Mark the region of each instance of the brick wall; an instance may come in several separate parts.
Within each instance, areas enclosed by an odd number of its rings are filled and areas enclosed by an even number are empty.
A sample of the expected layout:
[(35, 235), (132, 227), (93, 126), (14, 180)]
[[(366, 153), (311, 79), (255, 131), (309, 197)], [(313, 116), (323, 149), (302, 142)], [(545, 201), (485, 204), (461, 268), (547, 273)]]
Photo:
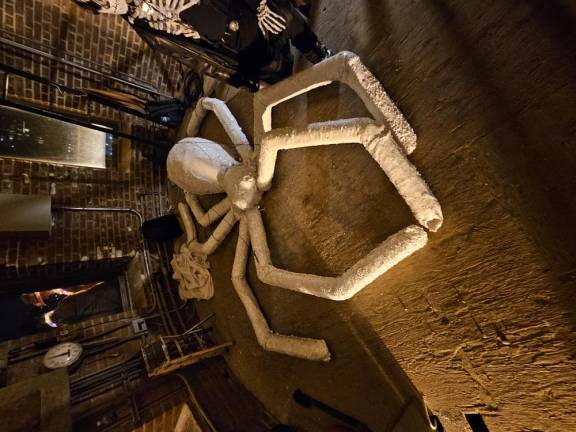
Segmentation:
[[(136, 425), (141, 425), (139, 431), (173, 431), (182, 414), (183, 403), (187, 401), (188, 397), (184, 383), (172, 374), (148, 380), (132, 380), (130, 388), (117, 387), (72, 406), (72, 415), (78, 430), (96, 430), (95, 426), (101, 418), (114, 412), (114, 431), (132, 431)], [(251, 393), (247, 391), (230, 372), (223, 358), (212, 358), (179, 371), (188, 381), (205, 413), (218, 430), (225, 432), (240, 431), (268, 431), (275, 422)], [(73, 381), (130, 359), (139, 349), (141, 340), (137, 339), (93, 356), (86, 356), (79, 367), (71, 372), (70, 377)], [(97, 335), (131, 322), (133, 314), (125, 312), (100, 317), (71, 325), (67, 328), (77, 341)], [(43, 354), (7, 367), (7, 385), (14, 384), (48, 372), (42, 365)], [(32, 343), (45, 341), (56, 334), (55, 331), (27, 336), (19, 339), (0, 343), (0, 364), (5, 364), (9, 350), (14, 350)], [(131, 325), (99, 338), (133, 336), (133, 330)], [(133, 418), (133, 407), (138, 406), (138, 419)], [(191, 407), (197, 418), (199, 414)]]
[[(107, 315), (88, 320), (67, 326), (67, 330), (78, 339), (89, 338), (101, 333), (130, 322), (134, 315), (130, 312), (122, 312), (122, 313)], [(41, 355), (9, 366), (7, 373), (7, 386), (46, 372), (42, 365), (43, 356)], [(83, 362), (81, 367), (73, 372), (71, 376), (75, 378), (90, 374), (119, 362), (119, 358), (114, 358), (107, 356), (97, 356), (92, 358), (87, 358), (88, 362)], [(27, 336), (21, 338), (0, 343), (0, 353), (5, 354), (8, 350), (17, 349), (32, 343), (45, 341), (56, 335), (57, 330), (46, 332), (38, 333)], [(127, 326), (106, 337), (125, 337), (133, 334), (131, 327)]]
[[(42, 49), (58, 56), (77, 56), (87, 66), (95, 64), (116, 74), (126, 73), (149, 83), (165, 94), (173, 94), (179, 80), (178, 69), (175, 64), (151, 52), (132, 30), (128, 24), (118, 17), (100, 16), (80, 8), (70, 0), (3, 0), (0, 10), (0, 28), (4, 37)], [(166, 177), (163, 169), (144, 159), (133, 145), (129, 173), (120, 172), (114, 165), (106, 170), (60, 166), (53, 164), (4, 159), (0, 159), (0, 193), (51, 194), (55, 205), (106, 207), (125, 207), (139, 209), (147, 219), (166, 209), (165, 191)], [(103, 259), (115, 259), (130, 255), (141, 247), (136, 218), (130, 214), (84, 213), (61, 212), (54, 212), (54, 224), (51, 238), (42, 240), (18, 239), (0, 240), (0, 281), (40, 274), (51, 265), (56, 265), (57, 271), (68, 271), (89, 266)], [(0, 61), (9, 65), (72, 87), (111, 85), (101, 78), (66, 67), (62, 68), (57, 63), (0, 46)], [(16, 77), (10, 79), (9, 96), (68, 110), (83, 110), (85, 106), (78, 96), (62, 95), (46, 86)], [(141, 120), (95, 104), (92, 111), (96, 117), (118, 122), (138, 124)], [(113, 84), (118, 90), (135, 90)]]
[[(129, 387), (117, 386), (102, 393), (90, 393), (90, 399), (72, 404), (71, 411), (75, 424), (82, 430), (92, 430), (100, 418), (113, 410), (118, 418), (116, 430), (133, 430), (133, 407), (137, 405), (139, 418), (136, 423), (141, 424), (145, 430), (172, 431), (178, 420), (187, 396), (184, 388), (179, 380), (172, 377), (162, 377), (148, 382), (143, 375), (141, 379), (131, 378)], [(94, 355), (89, 355), (89, 344), (103, 339), (134, 336), (132, 320), (137, 317), (130, 311), (103, 316), (66, 326), (66, 331), (75, 337), (69, 340), (84, 341), (85, 355), (79, 367), (70, 371), (70, 380), (77, 380), (129, 360), (140, 351), (141, 340), (137, 339)], [(49, 371), (43, 366), (43, 354), (16, 363), (8, 362), (8, 351), (22, 348), (34, 343), (46, 341), (64, 329), (35, 334), (0, 343), (0, 364), (5, 365), (6, 386), (34, 378)], [(96, 336), (115, 329), (119, 329), (100, 337)], [(19, 353), (23, 356), (30, 351)], [(129, 397), (133, 397), (133, 403), (129, 401)]]
[[(111, 403), (98, 409), (74, 418), (74, 424), (75, 430), (81, 430), (87, 432), (103, 430), (102, 423), (107, 423), (108, 427), (104, 430), (118, 432), (138, 432), (142, 431), (151, 432), (172, 432), (176, 430), (176, 426), (183, 423), (187, 426), (194, 426), (195, 420), (187, 418), (185, 410), (191, 414), (186, 405), (187, 393), (183, 383), (171, 376), (163, 376), (144, 383), (131, 394), (131, 401), (126, 397), (118, 397)], [(191, 428), (178, 429), (193, 432)]]
[[(151, 51), (125, 21), (120, 18), (107, 15), (96, 15), (79, 7), (71, 0), (3, 0), (0, 12), (0, 23), (3, 36), (45, 51), (50, 49), (52, 54), (69, 59), (73, 56), (76, 61), (80, 61), (86, 66), (93, 66), (110, 71), (119, 78), (127, 75), (148, 83), (162, 93), (167, 94), (173, 93), (177, 89), (179, 82), (178, 68), (177, 64)], [(17, 68), (31, 72), (70, 87), (98, 86), (103, 83), (101, 78), (67, 67), (59, 68), (55, 62), (45, 61), (39, 62), (37, 56), (26, 55), (11, 48), (4, 48), (0, 54), (0, 60)], [(48, 101), (50, 93), (46, 87), (39, 84), (28, 85), (16, 78), (11, 93), (28, 99)], [(79, 97), (66, 99), (64, 95), (53, 92), (54, 101), (57, 105), (81, 108)], [(122, 89), (124, 87), (113, 84), (117, 88)]]
[[(163, 93), (171, 94), (178, 90), (178, 68), (171, 62), (162, 65), (159, 57), (150, 52), (125, 22), (115, 17), (97, 16), (79, 8), (70, 0), (2, 0), (0, 11), (0, 31), (21, 35), (52, 49), (55, 55), (74, 54), (117, 72), (124, 72), (150, 83)], [(137, 219), (129, 214), (55, 212), (52, 233), (50, 239), (0, 239), (0, 289), (4, 283), (45, 274), (71, 274), (79, 270), (111, 267), (141, 247)], [(61, 166), (50, 164), (0, 158), (0, 193), (51, 194), (54, 206), (125, 207), (140, 210), (146, 220), (166, 210), (166, 176), (162, 167), (155, 167), (133, 147), (129, 173), (120, 172), (115, 166), (105, 170)], [(270, 419), (255, 399), (229, 375), (225, 362), (220, 358), (199, 364), (187, 373), (202, 405), (207, 404), (210, 417), (222, 431), (245, 430), (266, 430)], [(167, 393), (156, 402), (136, 395), (145, 430), (171, 431), (180, 416), (186, 393), (180, 381), (168, 385), (162, 377), (149, 383), (153, 392)], [(107, 83), (85, 73), (79, 74), (29, 55), (25, 56), (0, 46), (0, 62), (22, 69), (71, 87), (100, 86)], [(121, 388), (102, 395), (74, 408), (75, 421), (88, 425), (81, 430), (91, 430), (101, 415), (114, 411), (123, 419), (115, 430), (132, 430), (132, 412), (125, 391)], [(85, 108), (78, 97), (63, 96), (40, 85), (16, 78), (10, 80), (9, 96), (60, 109), (81, 111)], [(11, 384), (44, 372), (40, 357), (7, 368), (7, 383)], [(88, 336), (115, 326), (126, 315), (112, 315), (76, 325), (81, 334)], [(71, 377), (88, 374), (119, 362), (119, 358), (102, 354), (83, 364)], [(41, 334), (0, 344), (0, 352), (48, 337)], [(95, 107), (94, 114), (108, 120), (125, 122), (128, 118), (106, 108)], [(124, 329), (114, 336), (125, 336), (130, 329)], [(138, 126), (139, 120), (130, 118), (130, 122)], [(150, 396), (145, 388), (142, 394)]]
[[(51, 237), (47, 239), (0, 239), (0, 265), (6, 279), (24, 277), (37, 273), (38, 268), (51, 264), (62, 264), (61, 270), (67, 271), (79, 268), (82, 264), (109, 258), (118, 258), (133, 254), (141, 247), (138, 219), (128, 213), (90, 213), (55, 211), (53, 215), (53, 224)], [(122, 174), (115, 170), (104, 170), (59, 166), (51, 164), (5, 159), (0, 159), (0, 171), (2, 175), (1, 193), (52, 194), (53, 206), (122, 207), (139, 209), (147, 219), (156, 216), (155, 206), (151, 204), (153, 197), (140, 195), (146, 191), (160, 188), (158, 181), (163, 185), (160, 191), (164, 195), (165, 176), (163, 172), (154, 176), (154, 168), (137, 154), (133, 161), (133, 171), (129, 174)], [(161, 208), (165, 208), (164, 199)]]
[[(74, 336), (73, 340), (86, 340), (89, 344), (103, 338), (128, 337), (134, 335), (131, 323), (134, 316), (130, 311), (103, 316), (70, 325), (66, 327), (69, 334)], [(86, 355), (79, 367), (70, 373), (71, 379), (76, 379), (107, 368), (127, 360), (139, 351), (140, 341), (134, 340), (94, 355)], [(8, 362), (6, 372), (6, 385), (11, 385), (48, 372), (43, 365), (43, 353), (37, 356), (17, 362)], [(4, 365), (9, 357), (7, 352), (18, 350), (30, 344), (49, 340), (58, 334), (56, 330), (48, 332), (38, 333), (15, 340), (6, 341), (0, 344), (0, 355)], [(72, 411), (77, 414), (90, 410), (123, 395), (124, 391), (123, 387), (119, 387), (74, 406)], [(119, 329), (100, 338), (90, 339), (100, 334), (116, 329)], [(22, 351), (18, 355), (23, 356), (32, 351)]]

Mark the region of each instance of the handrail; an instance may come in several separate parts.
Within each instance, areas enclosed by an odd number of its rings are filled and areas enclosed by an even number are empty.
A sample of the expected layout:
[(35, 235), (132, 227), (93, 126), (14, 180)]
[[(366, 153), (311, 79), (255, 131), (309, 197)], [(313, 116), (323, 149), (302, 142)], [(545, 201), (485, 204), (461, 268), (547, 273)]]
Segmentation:
[(148, 85), (141, 84), (132, 82), (114, 75), (108, 74), (90, 67), (80, 65), (76, 63), (56, 56), (37, 49), (11, 40), (4, 37), (0, 36), (0, 43), (7, 45), (18, 50), (41, 56), (48, 59), (86, 72), (94, 74), (119, 83), (125, 85), (159, 96), (170, 97), (170, 96), (159, 92)]

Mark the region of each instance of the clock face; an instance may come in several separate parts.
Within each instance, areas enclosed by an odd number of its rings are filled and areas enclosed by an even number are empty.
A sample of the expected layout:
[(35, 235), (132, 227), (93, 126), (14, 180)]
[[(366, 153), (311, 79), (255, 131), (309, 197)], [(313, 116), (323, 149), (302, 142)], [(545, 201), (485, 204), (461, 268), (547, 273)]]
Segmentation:
[(70, 366), (79, 361), (83, 350), (80, 344), (72, 342), (68, 342), (59, 344), (49, 349), (45, 355), (43, 361), (44, 366), (50, 369), (56, 369)]

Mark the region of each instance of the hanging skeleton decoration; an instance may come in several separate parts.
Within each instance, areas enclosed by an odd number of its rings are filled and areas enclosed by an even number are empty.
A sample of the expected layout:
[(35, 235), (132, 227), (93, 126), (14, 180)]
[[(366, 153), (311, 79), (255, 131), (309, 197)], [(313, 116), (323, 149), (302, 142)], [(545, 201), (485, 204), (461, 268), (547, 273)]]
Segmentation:
[(261, 0), (261, 1), (257, 9), (257, 13), (258, 23), (260, 29), (264, 36), (266, 36), (268, 32), (275, 34), (279, 34), (286, 29), (286, 19), (282, 16), (280, 14), (276, 13), (270, 9), (267, 3), (267, 0)]
[[(96, 3), (99, 7), (99, 13), (119, 15), (126, 15), (131, 23), (138, 19), (146, 21), (151, 28), (173, 34), (197, 39), (201, 37), (193, 26), (182, 21), (180, 14), (184, 11), (200, 3), (201, 0), (77, 0), (83, 3)], [(268, 4), (268, 0), (261, 0), (257, 10), (258, 27), (265, 37), (269, 33), (278, 34), (286, 29), (286, 18), (271, 10)], [(231, 30), (238, 31), (237, 27)]]

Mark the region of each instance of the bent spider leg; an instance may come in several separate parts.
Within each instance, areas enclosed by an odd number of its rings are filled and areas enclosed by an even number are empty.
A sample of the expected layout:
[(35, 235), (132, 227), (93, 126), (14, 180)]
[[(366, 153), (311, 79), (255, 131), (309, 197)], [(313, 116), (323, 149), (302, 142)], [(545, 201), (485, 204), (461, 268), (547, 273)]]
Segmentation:
[(252, 158), (253, 150), (246, 136), (236, 120), (225, 103), (218, 99), (205, 97), (198, 100), (187, 129), (187, 136), (197, 136), (202, 122), (208, 111), (212, 111), (216, 116), (223, 127), (226, 133), (230, 138), (238, 153), (244, 161), (248, 161)]
[(312, 124), (302, 128), (292, 128), (276, 129), (264, 135), (258, 163), (258, 187), (262, 190), (267, 190), (271, 187), (278, 151), (283, 150), (317, 146), (351, 143), (361, 143), (385, 173), (408, 205), (418, 222), (431, 231), (437, 231), (443, 223), (443, 216), (440, 204), (418, 171), (407, 158), (385, 126), (379, 125), (369, 119), (346, 119), (334, 121)]
[(272, 130), (272, 109), (278, 104), (319, 87), (325, 86), (335, 81), (341, 82), (348, 85), (360, 98), (377, 123), (387, 126), (407, 154), (412, 153), (416, 147), (416, 134), (402, 114), (387, 94), (382, 85), (364, 65), (356, 54), (349, 52), (341, 52), (307, 69), (259, 91), (254, 97), (254, 136), (256, 154), (259, 150), (263, 134)]
[(258, 209), (251, 209), (246, 212), (247, 221), (254, 252), (257, 259), (255, 260), (258, 277), (267, 284), (327, 299), (339, 301), (348, 300), (392, 267), (424, 246), (427, 242), (427, 235), (424, 229), (416, 225), (412, 225), (392, 235), (339, 277), (326, 277), (315, 275), (291, 272), (275, 267), (272, 263), (266, 237), (263, 221)]
[(233, 285), (245, 309), (254, 330), (258, 343), (266, 350), (304, 359), (326, 362), (330, 360), (330, 352), (324, 340), (307, 338), (277, 334), (271, 330), (251, 289), (246, 279), (246, 270), (249, 252), (250, 236), (246, 220), (243, 216), (240, 221), (239, 235), (232, 272), (232, 279)]
[(185, 246), (188, 247), (191, 252), (207, 256), (213, 253), (231, 231), (238, 219), (234, 212), (229, 211), (219, 224), (206, 242), (202, 243), (198, 242), (193, 220), (189, 210), (188, 206), (183, 203), (179, 203), (178, 210), (186, 232), (187, 238), (187, 242)]
[(186, 244), (196, 241), (197, 237), (196, 235), (196, 231), (193, 219), (190, 213), (189, 207), (181, 201), (178, 205), (178, 212), (184, 228), (186, 235)]
[(227, 197), (222, 200), (205, 212), (199, 201), (197, 196), (187, 192), (185, 192), (185, 199), (192, 212), (197, 223), (204, 227), (208, 226), (220, 219), (231, 209), (231, 203)]

